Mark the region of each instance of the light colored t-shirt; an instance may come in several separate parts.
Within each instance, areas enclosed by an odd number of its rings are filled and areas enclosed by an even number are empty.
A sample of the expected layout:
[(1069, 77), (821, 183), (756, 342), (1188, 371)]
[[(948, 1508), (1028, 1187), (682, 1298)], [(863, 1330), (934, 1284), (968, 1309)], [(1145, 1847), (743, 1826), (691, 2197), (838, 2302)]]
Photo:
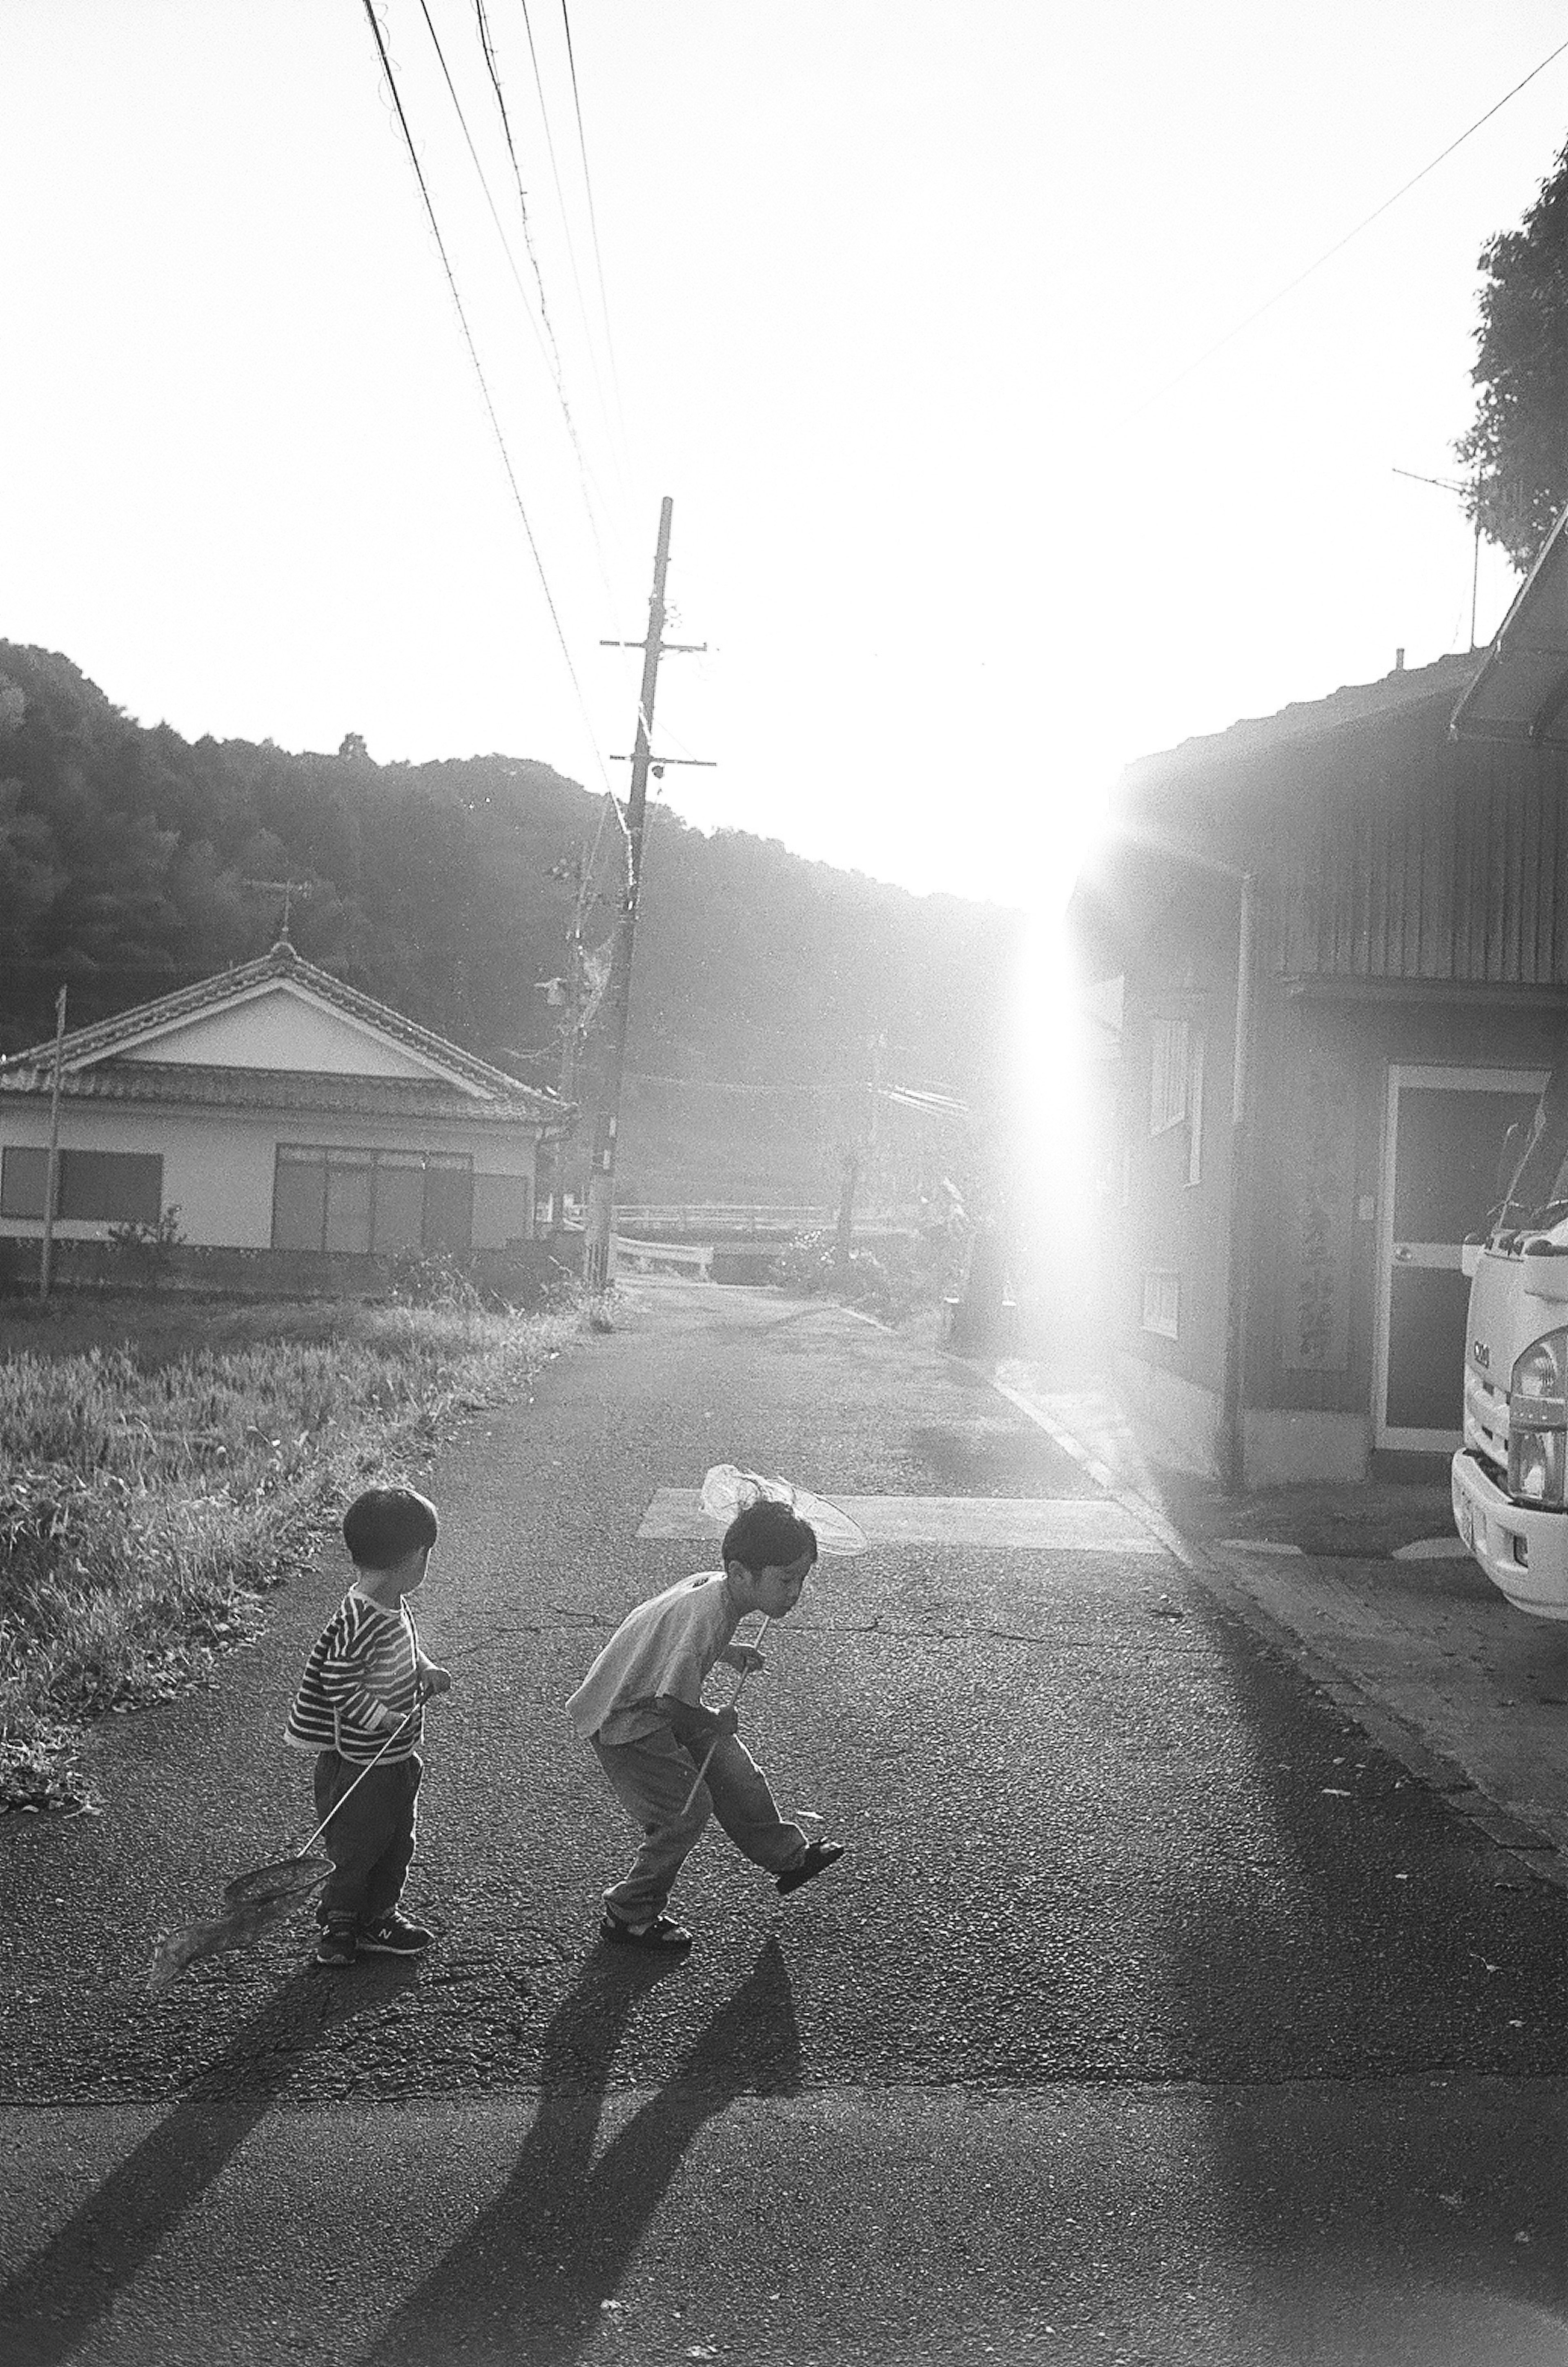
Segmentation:
[(610, 1746), (640, 1738), (666, 1723), (651, 1705), (659, 1695), (670, 1695), (698, 1705), (704, 1681), (737, 1631), (742, 1614), (732, 1603), (722, 1571), (708, 1571), (682, 1580), (634, 1609), (615, 1631), (566, 1704), (579, 1735)]

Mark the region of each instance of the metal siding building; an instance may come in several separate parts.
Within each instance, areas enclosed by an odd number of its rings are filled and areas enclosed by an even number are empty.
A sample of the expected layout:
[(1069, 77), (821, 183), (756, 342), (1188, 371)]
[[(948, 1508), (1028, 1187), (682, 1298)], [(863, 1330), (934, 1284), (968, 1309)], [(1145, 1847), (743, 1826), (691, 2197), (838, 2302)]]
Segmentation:
[[(1460, 1247), (1493, 1202), (1505, 1127), (1534, 1101), (1568, 1016), (1568, 751), (1455, 742), (1450, 719), (1481, 663), (1473, 656), (1386, 678), (1143, 761), (1126, 773), (1116, 839), (1077, 888), (1071, 916), (1094, 970), (1125, 977), (1114, 1319), (1119, 1379), (1128, 1400), (1192, 1462), (1249, 1483), (1367, 1475), (1375, 1455), (1437, 1453), (1458, 1442), (1465, 1301)], [(1238, 1024), (1246, 1040), (1242, 1107), (1231, 1093)]]

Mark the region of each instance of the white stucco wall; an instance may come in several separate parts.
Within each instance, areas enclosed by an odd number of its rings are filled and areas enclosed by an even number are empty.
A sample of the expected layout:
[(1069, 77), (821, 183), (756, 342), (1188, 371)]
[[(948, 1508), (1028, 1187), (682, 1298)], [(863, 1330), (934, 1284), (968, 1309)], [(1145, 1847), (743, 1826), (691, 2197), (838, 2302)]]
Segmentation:
[(327, 1007), (287, 981), (277, 981), (243, 1001), (151, 1035), (116, 1056), (134, 1061), (411, 1078), (448, 1077), (450, 1073), (370, 1026)]
[[(498, 1247), (520, 1234), (516, 1185), (491, 1179), (525, 1179), (532, 1206), (537, 1138), (533, 1127), (470, 1128), (429, 1120), (396, 1121), (309, 1113), (295, 1119), (276, 1112), (245, 1115), (206, 1110), (167, 1110), (65, 1103), (61, 1113), (60, 1148), (98, 1151), (155, 1153), (163, 1157), (163, 1207), (178, 1206), (180, 1233), (191, 1245), (264, 1249), (271, 1246), (276, 1148), (279, 1142), (327, 1148), (355, 1148), (469, 1154), (475, 1170), (473, 1246)], [(48, 1149), (48, 1106), (0, 1109), (0, 1145)], [(106, 1223), (56, 1219), (56, 1238), (94, 1240), (107, 1235)], [(38, 1237), (39, 1220), (0, 1217), (0, 1237)]]

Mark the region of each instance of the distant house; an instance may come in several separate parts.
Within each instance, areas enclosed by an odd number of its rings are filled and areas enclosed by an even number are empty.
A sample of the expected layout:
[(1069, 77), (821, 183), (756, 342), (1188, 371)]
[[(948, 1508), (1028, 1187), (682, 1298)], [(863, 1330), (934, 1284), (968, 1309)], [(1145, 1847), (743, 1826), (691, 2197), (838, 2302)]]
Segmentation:
[(1460, 1251), (1497, 1197), (1499, 1157), (1507, 1126), (1531, 1107), (1568, 1016), (1568, 752), (1538, 744), (1484, 745), (1453, 740), (1450, 718), (1481, 662), (1472, 656), (1392, 675), (1143, 760), (1126, 773), (1116, 838), (1077, 889), (1071, 919), (1094, 976), (1124, 980), (1117, 1138), (1106, 1148), (1111, 1317), (1123, 1397), (1192, 1463), (1252, 1485), (1398, 1469), (1388, 1456), (1446, 1453), (1459, 1435), (1466, 1294)]
[[(220, 1252), (262, 1254), (274, 1274), (352, 1279), (355, 1264), (412, 1251), (479, 1258), (520, 1248), (533, 1234), (538, 1144), (561, 1116), (554, 1097), (529, 1087), (302, 960), (285, 936), (263, 957), (62, 1037), (53, 1233), (67, 1265), (74, 1245), (102, 1242), (114, 1224), (156, 1225), (173, 1210), (182, 1240), (220, 1264)], [(51, 1040), (0, 1060), (0, 1243), (39, 1240), (44, 1214), (55, 1048)]]

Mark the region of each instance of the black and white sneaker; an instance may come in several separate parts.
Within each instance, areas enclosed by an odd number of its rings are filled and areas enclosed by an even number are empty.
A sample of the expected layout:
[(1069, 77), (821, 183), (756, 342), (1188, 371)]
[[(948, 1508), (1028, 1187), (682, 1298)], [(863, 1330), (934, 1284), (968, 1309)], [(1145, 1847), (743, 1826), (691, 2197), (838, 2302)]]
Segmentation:
[(423, 1954), (432, 1943), (434, 1934), (429, 1930), (408, 1921), (394, 1912), (376, 1925), (363, 1928), (357, 1933), (357, 1948), (361, 1954), (384, 1954), (400, 1956), (413, 1956)]
[(815, 1839), (808, 1843), (802, 1858), (796, 1864), (779, 1874), (776, 1880), (777, 1891), (784, 1896), (788, 1895), (836, 1863), (845, 1853), (844, 1845)]
[(651, 1950), (682, 1952), (693, 1946), (693, 1933), (664, 1914), (640, 1926), (631, 1924), (606, 1909), (600, 1927), (600, 1937), (611, 1944)]
[(336, 1920), (321, 1926), (313, 1960), (319, 1967), (343, 1970), (355, 1962), (357, 1944), (355, 1931), (352, 1921)]

